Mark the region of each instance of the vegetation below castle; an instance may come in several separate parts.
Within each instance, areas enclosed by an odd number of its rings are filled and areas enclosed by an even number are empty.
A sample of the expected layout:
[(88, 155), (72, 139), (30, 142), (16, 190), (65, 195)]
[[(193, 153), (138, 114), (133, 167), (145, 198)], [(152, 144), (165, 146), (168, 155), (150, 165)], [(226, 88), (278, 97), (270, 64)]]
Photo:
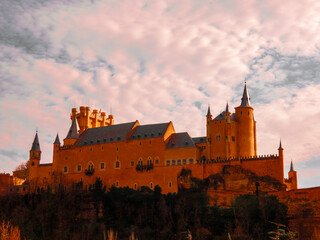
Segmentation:
[(87, 192), (79, 189), (67, 192), (61, 187), (54, 195), (51, 190), (25, 195), (9, 195), (0, 197), (0, 221), (10, 222), (12, 226), (18, 226), (21, 232), (21, 239), (108, 239), (108, 234), (112, 233), (117, 234), (117, 239), (128, 239), (132, 234), (140, 240), (147, 239), (186, 239), (188, 233), (192, 234), (192, 239), (228, 239), (228, 232), (233, 239), (268, 239), (268, 232), (276, 228), (270, 221), (287, 225), (287, 209), (285, 205), (279, 202), (275, 196), (262, 195), (258, 197), (251, 195), (240, 196), (235, 199), (231, 208), (224, 208), (208, 205), (208, 198), (205, 193), (195, 188), (174, 194), (163, 195), (160, 188), (156, 186), (154, 191), (144, 186), (138, 191), (127, 188), (111, 188), (107, 192), (98, 178), (96, 182)]

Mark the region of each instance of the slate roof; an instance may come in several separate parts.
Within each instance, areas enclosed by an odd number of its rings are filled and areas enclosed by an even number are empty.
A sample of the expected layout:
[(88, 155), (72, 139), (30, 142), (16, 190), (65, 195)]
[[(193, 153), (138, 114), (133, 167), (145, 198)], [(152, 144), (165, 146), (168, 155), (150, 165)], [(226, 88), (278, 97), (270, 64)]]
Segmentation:
[(242, 98), (241, 99), (241, 103), (240, 107), (251, 107), (250, 102), (249, 93), (248, 95), (247, 86), (245, 82), (245, 84)]
[(195, 144), (206, 143), (206, 136), (202, 136), (204, 137), (200, 137), (192, 138), (192, 140), (193, 140)]
[(132, 122), (128, 123), (120, 124), (108, 126), (96, 128), (91, 128), (86, 130), (82, 135), (78, 143), (77, 144), (78, 147), (81, 146), (91, 145), (104, 143), (115, 142), (119, 142), (124, 141), (133, 127), (136, 122)]
[(130, 138), (130, 140), (143, 139), (150, 138), (163, 137), (170, 123), (170, 122), (166, 123), (155, 124), (145, 125), (141, 125), (136, 127)]
[(31, 150), (36, 151), (41, 151), (40, 148), (39, 139), (38, 138), (38, 134), (36, 133), (32, 146)]
[(40, 164), (38, 165), (39, 167), (52, 166), (52, 163), (43, 163), (45, 164)]
[[(225, 118), (225, 113), (227, 112), (224, 111), (222, 112), (217, 116), (212, 120), (224, 120)], [(231, 118), (230, 119), (234, 121), (236, 121), (235, 117), (235, 113), (233, 113), (232, 115), (231, 113)]]
[(58, 133), (57, 132), (56, 138), (54, 142), (54, 144), (60, 144), (60, 141)]
[(78, 139), (79, 135), (79, 127), (76, 119), (75, 117), (72, 123), (68, 133), (66, 139)]
[(195, 147), (195, 143), (194, 142), (190, 136), (187, 132), (182, 132), (184, 133), (175, 133), (171, 135), (166, 147), (167, 149), (182, 148), (191, 147)]

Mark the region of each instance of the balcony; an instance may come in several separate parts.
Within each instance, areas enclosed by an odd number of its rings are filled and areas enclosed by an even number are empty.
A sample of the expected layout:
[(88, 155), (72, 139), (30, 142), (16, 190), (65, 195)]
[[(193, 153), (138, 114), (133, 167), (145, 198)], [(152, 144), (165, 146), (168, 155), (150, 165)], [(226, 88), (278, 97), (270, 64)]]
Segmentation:
[(142, 165), (140, 164), (136, 165), (136, 169), (137, 171), (141, 171), (141, 172), (145, 170), (148, 171), (152, 170), (153, 168), (153, 164), (151, 163), (152, 164)]
[(85, 174), (88, 176), (92, 176), (94, 173), (94, 168), (92, 167), (90, 168), (89, 166), (89, 168), (85, 170)]

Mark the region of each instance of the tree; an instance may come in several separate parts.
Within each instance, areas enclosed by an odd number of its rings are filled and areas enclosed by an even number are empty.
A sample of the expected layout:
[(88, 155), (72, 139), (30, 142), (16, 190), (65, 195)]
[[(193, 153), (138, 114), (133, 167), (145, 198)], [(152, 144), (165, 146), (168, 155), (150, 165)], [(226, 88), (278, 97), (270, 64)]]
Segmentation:
[(28, 161), (24, 163), (22, 163), (16, 167), (14, 171), (13, 172), (13, 176), (18, 178), (23, 179), (27, 181), (29, 177), (29, 168), (30, 162)]

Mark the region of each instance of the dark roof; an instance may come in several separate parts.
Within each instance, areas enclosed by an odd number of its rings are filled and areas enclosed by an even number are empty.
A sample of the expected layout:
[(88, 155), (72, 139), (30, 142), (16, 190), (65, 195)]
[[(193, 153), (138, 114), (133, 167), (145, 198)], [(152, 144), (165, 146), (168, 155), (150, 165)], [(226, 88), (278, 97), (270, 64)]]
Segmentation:
[(206, 143), (206, 136), (202, 136), (204, 137), (200, 137), (192, 138), (192, 140), (193, 140), (195, 144)]
[(293, 163), (291, 159), (290, 171), (288, 172), (293, 172), (294, 170)]
[(74, 118), (74, 120), (72, 122), (71, 126), (67, 135), (66, 139), (78, 139), (79, 135), (79, 128), (76, 118)]
[(166, 147), (168, 149), (178, 148), (195, 147), (195, 143), (194, 142), (190, 136), (187, 132), (182, 132), (184, 133), (175, 133), (171, 135)]
[(81, 146), (99, 144), (104, 143), (115, 142), (119, 142), (124, 141), (133, 127), (136, 122), (131, 122), (129, 123), (128, 123), (113, 125), (103, 127), (93, 128), (87, 129), (82, 135), (77, 145), (78, 147)]
[(31, 150), (36, 151), (41, 151), (40, 148), (39, 139), (38, 138), (38, 134), (36, 133), (32, 146)]
[(154, 138), (159, 137), (163, 137), (170, 123), (170, 122), (166, 123), (155, 124), (145, 125), (141, 125), (136, 127), (130, 138), (130, 140), (137, 139)]
[(52, 163), (43, 163), (45, 164), (40, 164), (37, 166), (41, 167), (48, 166), (52, 166)]
[[(224, 120), (225, 118), (225, 113), (227, 112), (224, 111), (222, 112), (217, 116), (212, 120)], [(236, 121), (234, 112), (232, 115), (231, 113), (231, 118), (230, 119), (234, 121)]]
[(54, 142), (54, 144), (60, 144), (59, 136), (57, 132), (56, 138)]
[(251, 107), (250, 102), (249, 93), (248, 95), (247, 86), (245, 82), (245, 84), (243, 94), (243, 96), (241, 100), (241, 105), (239, 106), (244, 107)]
[(210, 104), (208, 105), (207, 116), (210, 116), (211, 115)]

